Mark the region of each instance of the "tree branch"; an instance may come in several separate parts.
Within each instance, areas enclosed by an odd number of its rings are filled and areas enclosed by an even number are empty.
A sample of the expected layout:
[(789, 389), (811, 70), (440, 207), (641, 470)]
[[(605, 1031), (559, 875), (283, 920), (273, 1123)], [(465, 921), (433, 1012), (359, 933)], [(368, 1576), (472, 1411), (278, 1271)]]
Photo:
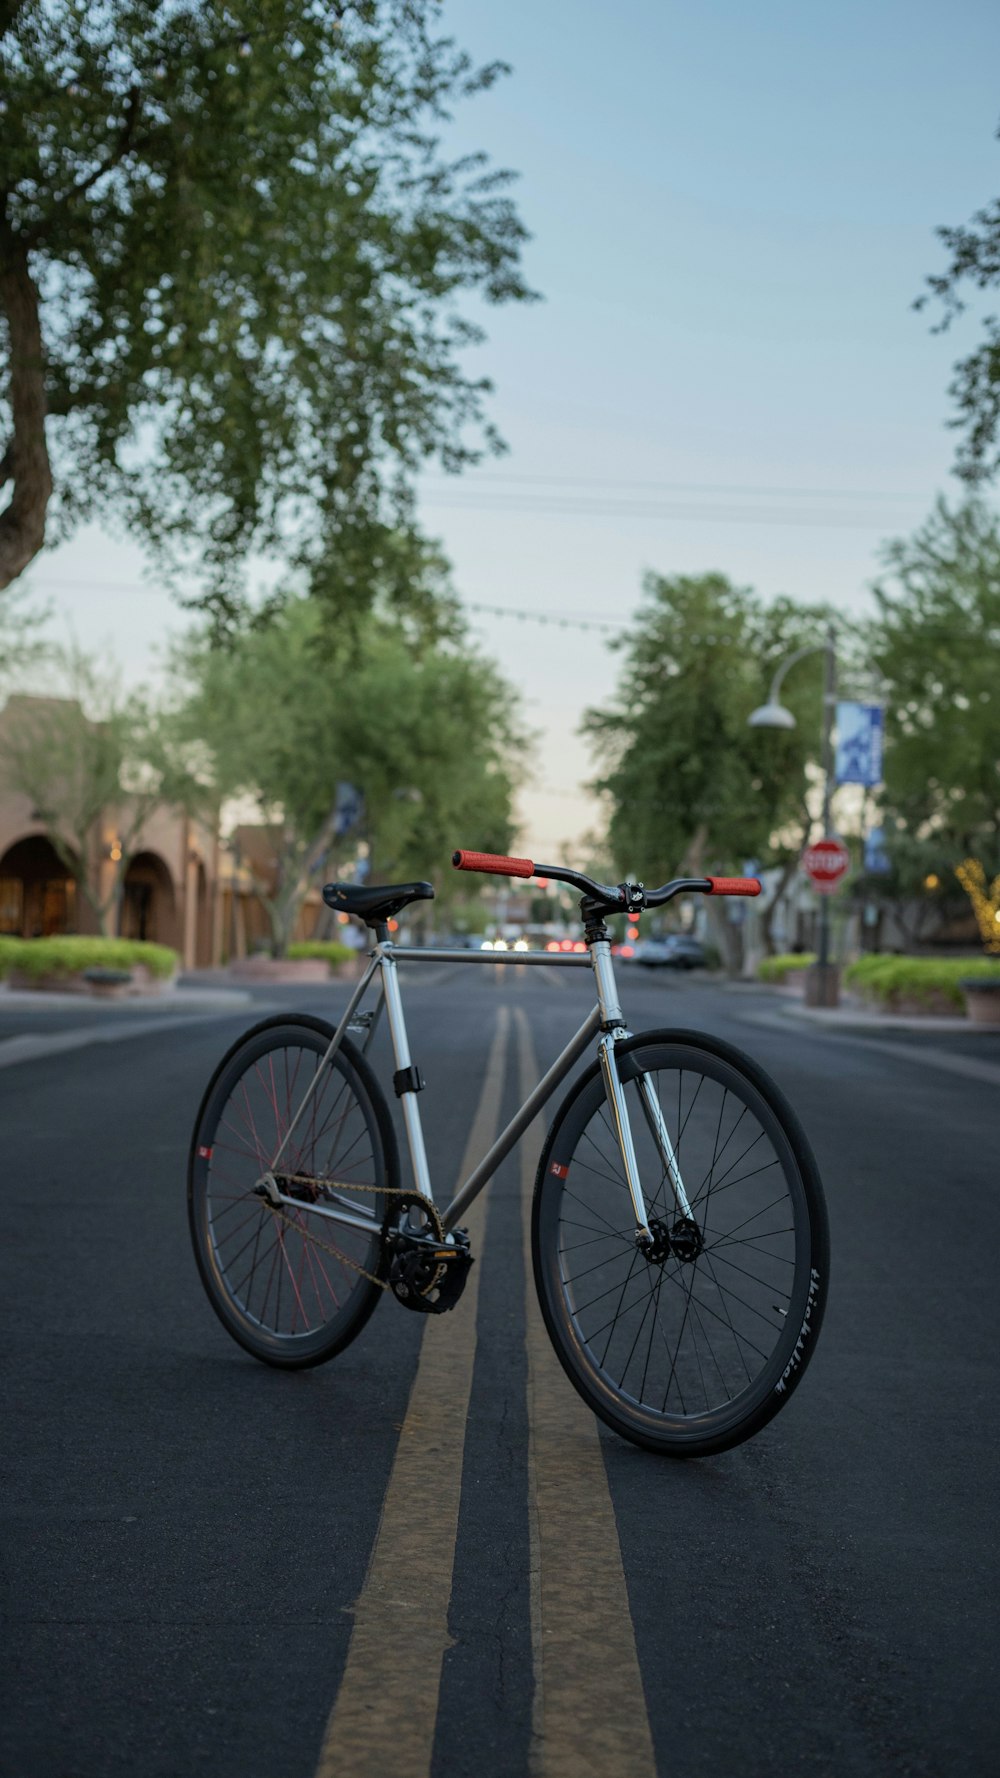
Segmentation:
[(142, 95), (139, 87), (133, 86), (129, 91), (124, 118), (116, 141), (112, 144), (106, 157), (99, 165), (67, 191), (54, 198), (45, 217), (23, 233), (21, 239), (28, 248), (33, 247), (46, 237), (59, 219), (107, 173), (120, 163), (136, 145), (135, 132), (142, 106)]

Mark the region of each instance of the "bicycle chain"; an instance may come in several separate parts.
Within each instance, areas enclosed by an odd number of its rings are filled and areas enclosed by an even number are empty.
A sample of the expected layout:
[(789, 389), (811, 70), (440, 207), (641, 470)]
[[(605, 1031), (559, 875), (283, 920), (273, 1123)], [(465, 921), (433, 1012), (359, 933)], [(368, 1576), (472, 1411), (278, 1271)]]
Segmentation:
[[(382, 1279), (323, 1240), (287, 1213), (282, 1206), (272, 1204), (269, 1199), (263, 1199), (268, 1208), (288, 1226), (341, 1263), (355, 1270), (382, 1290), (389, 1291), (391, 1287), (388, 1279)], [(371, 1186), (352, 1183), (340, 1187), (346, 1191), (401, 1197), (422, 1209), (430, 1222), (436, 1240), (442, 1244), (445, 1240), (445, 1233), (436, 1204), (418, 1191), (384, 1186)], [(318, 1179), (314, 1176), (283, 1174), (292, 1183), (336, 1186), (338, 1181)], [(423, 1294), (428, 1294), (440, 1280), (445, 1268), (442, 1266)]]

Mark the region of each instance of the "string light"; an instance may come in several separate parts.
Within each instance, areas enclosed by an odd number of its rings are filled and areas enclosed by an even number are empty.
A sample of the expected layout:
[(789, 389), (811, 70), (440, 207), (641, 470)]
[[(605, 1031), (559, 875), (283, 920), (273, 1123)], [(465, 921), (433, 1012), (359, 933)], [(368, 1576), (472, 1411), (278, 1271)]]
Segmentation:
[(1000, 954), (1000, 874), (987, 886), (985, 868), (979, 860), (968, 858), (956, 870), (956, 876), (971, 900), (979, 929), (986, 950), (994, 954)]
[(580, 619), (553, 613), (544, 613), (518, 608), (463, 601), (467, 610), (502, 618), (512, 618), (522, 622), (532, 622), (544, 627), (549, 626), (586, 632), (621, 634), (624, 626), (609, 621), (596, 619)]

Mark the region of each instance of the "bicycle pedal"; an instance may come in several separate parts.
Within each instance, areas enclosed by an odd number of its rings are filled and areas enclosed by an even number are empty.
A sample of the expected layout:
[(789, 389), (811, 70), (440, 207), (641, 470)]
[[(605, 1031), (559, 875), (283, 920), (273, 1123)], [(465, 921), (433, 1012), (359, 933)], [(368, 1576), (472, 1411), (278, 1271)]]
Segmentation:
[(440, 1314), (454, 1308), (461, 1296), (473, 1260), (465, 1230), (455, 1230), (453, 1243), (447, 1246), (415, 1240), (393, 1258), (389, 1274), (389, 1286), (397, 1300), (405, 1307), (417, 1313)]

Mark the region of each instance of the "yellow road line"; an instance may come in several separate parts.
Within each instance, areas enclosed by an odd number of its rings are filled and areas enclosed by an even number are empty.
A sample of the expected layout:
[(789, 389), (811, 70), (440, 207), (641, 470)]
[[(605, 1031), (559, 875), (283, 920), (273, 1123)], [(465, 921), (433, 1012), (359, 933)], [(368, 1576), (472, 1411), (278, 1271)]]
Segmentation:
[[(531, 1199), (542, 1134), (537, 1121), (521, 1144), (521, 1176), (526, 1289), (529, 1426), (529, 1514), (532, 1560), (532, 1632), (535, 1678), (531, 1772), (541, 1778), (655, 1778), (656, 1767), (615, 1518), (595, 1419), (565, 1376), (551, 1348), (535, 1297), (530, 1242)], [(516, 1008), (520, 1096), (526, 1098), (538, 1077), (527, 1017)]]
[[(466, 1421), (475, 1358), (478, 1288), (485, 1222), (484, 1195), (472, 1205), (467, 1221), (476, 1258), (461, 1301), (443, 1326), (427, 1326), (367, 1576), (355, 1608), (355, 1620), (344, 1675), (325, 1732), (315, 1778), (425, 1778), (430, 1771), (443, 1655), (449, 1645), (448, 1618), (461, 1491)], [(502, 1006), (458, 1182), (464, 1180), (495, 1137), (499, 1123), (509, 1012)]]

